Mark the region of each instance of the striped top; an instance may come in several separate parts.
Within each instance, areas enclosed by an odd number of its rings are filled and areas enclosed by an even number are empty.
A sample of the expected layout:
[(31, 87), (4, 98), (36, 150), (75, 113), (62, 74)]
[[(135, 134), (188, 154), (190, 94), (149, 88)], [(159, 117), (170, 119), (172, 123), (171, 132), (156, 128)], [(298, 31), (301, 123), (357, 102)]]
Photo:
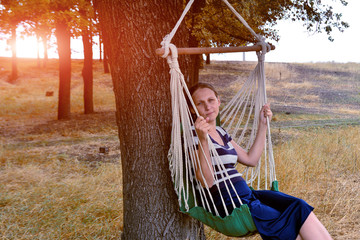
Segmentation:
[[(217, 188), (216, 185), (218, 182), (221, 188), (225, 187), (224, 181), (230, 179), (234, 183), (243, 180), (240, 173), (234, 168), (238, 158), (237, 153), (235, 149), (231, 143), (232, 137), (221, 127), (217, 126), (216, 129), (222, 139), (224, 145), (222, 145), (210, 137), (218, 154), (220, 158), (220, 161), (224, 164), (225, 170), (221, 171), (221, 167), (216, 163), (212, 156), (212, 164), (213, 164), (216, 176), (216, 179), (212, 188)], [(193, 128), (194, 139), (196, 144), (198, 145), (198, 138), (196, 134), (195, 128)], [(224, 173), (227, 172), (227, 175)]]

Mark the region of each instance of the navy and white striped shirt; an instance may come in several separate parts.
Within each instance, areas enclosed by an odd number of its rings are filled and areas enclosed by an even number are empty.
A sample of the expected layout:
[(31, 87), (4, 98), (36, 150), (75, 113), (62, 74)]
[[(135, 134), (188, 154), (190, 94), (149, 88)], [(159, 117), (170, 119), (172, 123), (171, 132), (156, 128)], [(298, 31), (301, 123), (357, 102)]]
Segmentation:
[[(222, 171), (218, 164), (217, 164), (212, 156), (212, 164), (213, 164), (217, 180), (215, 180), (213, 189), (218, 182), (221, 188), (225, 187), (224, 186), (224, 181), (230, 179), (233, 183), (243, 180), (240, 173), (234, 168), (238, 158), (237, 153), (235, 149), (231, 143), (232, 137), (221, 127), (217, 126), (216, 129), (222, 139), (224, 145), (222, 145), (210, 137), (218, 154), (220, 158), (220, 161), (224, 164), (225, 170)], [(196, 134), (195, 128), (193, 128), (194, 139), (196, 144), (198, 145), (198, 138)], [(227, 172), (227, 175), (224, 173)]]

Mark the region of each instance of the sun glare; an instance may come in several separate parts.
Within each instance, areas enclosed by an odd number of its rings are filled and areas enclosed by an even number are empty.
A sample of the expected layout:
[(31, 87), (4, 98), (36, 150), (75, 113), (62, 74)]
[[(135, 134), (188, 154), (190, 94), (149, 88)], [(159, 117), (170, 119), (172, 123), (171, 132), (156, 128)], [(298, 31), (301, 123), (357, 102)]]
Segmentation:
[[(16, 43), (16, 53), (17, 57), (22, 58), (37, 58), (38, 50), (39, 47), (39, 53), (41, 58), (42, 58), (44, 54), (44, 50), (41, 41), (38, 46), (36, 38), (32, 36), (29, 37), (18, 37)], [(1, 40), (0, 43), (1, 48), (5, 50), (1, 52), (1, 56), (6, 57), (11, 57), (12, 53), (10, 45), (8, 45), (6, 40)]]
[(24, 37), (26, 38), (21, 38), (17, 40), (17, 55), (18, 57), (31, 58), (36, 58), (37, 56), (38, 48), (39, 50), (40, 57), (42, 57), (44, 52), (44, 51), (43, 47), (41, 43), (38, 44), (36, 38), (34, 37)]
[[(39, 47), (39, 54), (42, 59), (44, 55), (44, 50), (42, 42), (38, 44), (35, 36), (30, 36), (28, 37), (18, 37), (16, 44), (17, 53), (17, 57), (22, 58), (37, 58), (38, 49)], [(71, 57), (74, 59), (83, 59), (83, 49), (81, 37), (76, 39), (71, 39), (71, 48), (72, 52)], [(11, 47), (7, 44), (7, 40), (4, 39), (0, 40), (0, 49), (3, 49), (0, 54), (1, 57), (12, 57)], [(56, 49), (55, 39), (51, 39), (52, 47), (48, 47), (48, 58), (58, 58), (58, 55)], [(93, 48), (93, 58), (98, 60), (99, 56), (99, 48), (98, 43), (99, 41), (97, 36), (93, 38), (94, 43)]]

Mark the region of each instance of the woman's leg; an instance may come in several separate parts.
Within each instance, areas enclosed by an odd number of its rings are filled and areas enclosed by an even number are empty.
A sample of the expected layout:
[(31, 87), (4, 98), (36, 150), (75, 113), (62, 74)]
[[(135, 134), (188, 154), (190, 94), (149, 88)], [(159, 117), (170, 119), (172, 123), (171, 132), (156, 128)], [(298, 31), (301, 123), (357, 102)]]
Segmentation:
[(297, 239), (312, 240), (331, 240), (332, 238), (326, 229), (313, 212), (311, 212), (306, 220), (300, 229), (300, 234), (299, 232), (300, 238)]

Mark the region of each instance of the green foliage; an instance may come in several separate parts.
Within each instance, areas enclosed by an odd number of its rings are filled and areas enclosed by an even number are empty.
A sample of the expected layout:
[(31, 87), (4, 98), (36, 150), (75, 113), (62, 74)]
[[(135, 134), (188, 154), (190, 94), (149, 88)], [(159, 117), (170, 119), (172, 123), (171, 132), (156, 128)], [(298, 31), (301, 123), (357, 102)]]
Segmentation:
[(95, 19), (94, 9), (90, 0), (12, 0), (0, 0), (0, 31), (6, 34), (10, 33), (12, 27), (17, 26), (22, 23), (25, 29), (24, 33), (27, 35), (32, 35), (34, 34), (43, 38), (49, 39), (57, 21), (62, 21), (66, 23), (71, 31), (72, 35), (76, 37), (80, 35), (81, 29), (88, 28), (94, 29)]
[[(321, 0), (298, 0), (293, 3), (292, 9), (286, 17), (290, 18), (294, 21), (303, 21), (306, 27), (309, 32), (320, 32), (325, 31), (328, 36), (330, 41), (334, 40), (331, 36), (332, 29), (338, 29), (341, 33), (345, 29), (349, 27), (349, 24), (341, 20), (343, 14), (334, 12), (333, 6), (322, 4)], [(348, 3), (344, 0), (338, 0), (342, 5), (347, 6)]]
[(71, 32), (74, 37), (80, 36), (81, 29), (87, 28), (91, 26), (93, 22), (92, 21), (94, 15), (94, 11), (90, 1), (86, 0), (50, 0), (49, 6), (52, 17), (55, 21), (65, 22), (68, 26)]
[[(342, 14), (334, 12), (333, 7), (322, 3), (321, 0), (281, 0), (277, 1), (265, 0), (239, 0), (230, 2), (234, 7), (244, 18), (255, 32), (269, 39), (279, 40), (278, 32), (274, 28), (278, 20), (285, 19), (290, 19), (294, 21), (301, 21), (309, 32), (324, 32), (329, 36), (329, 40), (334, 41), (330, 34), (336, 29), (342, 32), (350, 25), (342, 20)], [(67, 23), (73, 36), (79, 36), (81, 28), (96, 31), (96, 22), (95, 12), (90, 0), (0, 0), (0, 31), (7, 34), (11, 32), (11, 27), (17, 26), (23, 22), (27, 28), (25, 33), (29, 35), (34, 34), (49, 38), (54, 27), (54, 22), (59, 20)], [(246, 44), (250, 42), (257, 42), (251, 34), (239, 21), (221, 0), (204, 0), (195, 2), (193, 8), (198, 4), (202, 10), (194, 12), (187, 20), (187, 25), (199, 42), (201, 46), (225, 46), (229, 45), (234, 46), (238, 46)], [(345, 6), (348, 4), (345, 0), (333, 0)]]
[[(334, 12), (333, 7), (322, 3), (321, 0), (281, 0), (277, 1), (265, 0), (240, 0), (238, 1), (229, 1), (256, 33), (273, 40), (278, 41), (279, 37), (278, 33), (274, 28), (278, 20), (285, 19), (290, 19), (294, 21), (302, 21), (309, 32), (326, 32), (329, 36), (329, 40), (333, 40), (331, 34), (335, 28), (342, 32), (345, 28), (349, 27), (348, 23), (341, 21), (342, 15)], [(225, 45), (237, 46), (246, 44), (250, 42), (256, 42), (256, 40), (221, 0), (207, 0), (205, 5), (199, 13), (195, 14), (187, 22), (188, 26), (192, 26), (192, 33), (198, 40), (201, 46), (227, 46)], [(347, 2), (343, 0), (338, 0), (342, 5), (346, 6)]]

